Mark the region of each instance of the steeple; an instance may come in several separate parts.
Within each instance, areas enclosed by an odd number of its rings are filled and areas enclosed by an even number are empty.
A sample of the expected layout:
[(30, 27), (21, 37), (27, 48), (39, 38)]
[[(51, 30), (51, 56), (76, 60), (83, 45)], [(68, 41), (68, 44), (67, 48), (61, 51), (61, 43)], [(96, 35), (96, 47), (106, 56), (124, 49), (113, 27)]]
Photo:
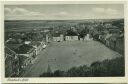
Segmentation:
[(49, 64), (48, 63), (47, 73), (51, 73), (52, 71)]

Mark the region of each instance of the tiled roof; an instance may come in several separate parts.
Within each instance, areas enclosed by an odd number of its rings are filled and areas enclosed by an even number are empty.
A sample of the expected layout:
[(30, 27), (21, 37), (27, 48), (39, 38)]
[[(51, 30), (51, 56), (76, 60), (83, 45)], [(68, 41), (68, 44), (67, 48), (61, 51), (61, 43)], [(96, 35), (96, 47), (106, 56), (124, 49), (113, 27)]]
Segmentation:
[(10, 54), (8, 55), (15, 56), (16, 54), (16, 52), (15, 52), (6, 46), (5, 47), (5, 54)]
[(12, 50), (14, 50), (21, 46), (23, 44), (5, 44), (6, 46)]
[(39, 46), (41, 43), (37, 41), (33, 41), (31, 44), (32, 46), (36, 46), (34, 45)]

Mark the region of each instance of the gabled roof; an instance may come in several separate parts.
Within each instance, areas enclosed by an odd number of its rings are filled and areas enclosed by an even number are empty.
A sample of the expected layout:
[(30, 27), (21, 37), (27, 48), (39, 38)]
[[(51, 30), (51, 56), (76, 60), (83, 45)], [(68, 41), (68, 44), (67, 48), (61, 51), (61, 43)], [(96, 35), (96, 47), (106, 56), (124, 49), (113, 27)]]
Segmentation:
[(11, 56), (15, 56), (16, 54), (16, 52), (15, 52), (6, 46), (5, 47), (5, 54), (9, 54)]
[(26, 59), (29, 58), (23, 55), (19, 55), (20, 63), (20, 64), (24, 64)]
[(13, 54), (12, 55), (16, 54), (14, 51), (9, 48), (5, 46), (5, 52), (9, 54)]
[(14, 51), (16, 49), (22, 45), (23, 44), (5, 44), (7, 47)]

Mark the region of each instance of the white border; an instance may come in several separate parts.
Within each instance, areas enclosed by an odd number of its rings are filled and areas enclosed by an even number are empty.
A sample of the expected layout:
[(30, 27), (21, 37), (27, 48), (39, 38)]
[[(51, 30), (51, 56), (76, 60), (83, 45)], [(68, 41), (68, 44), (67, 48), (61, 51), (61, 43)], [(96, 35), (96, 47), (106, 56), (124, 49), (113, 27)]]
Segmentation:
[(4, 8), (3, 6), (6, 4), (7, 6), (7, 4), (12, 5), (17, 4), (21, 5), (22, 4), (28, 4), (26, 5), (33, 4), (121, 4), (119, 3), (124, 4), (125, 20), (124, 18), (125, 22), (125, 29), (124, 27), (125, 33), (125, 51), (128, 49), (127, 45), (128, 41), (127, 39), (128, 39), (127, 35), (128, 35), (127, 25), (126, 24), (128, 23), (127, 18), (128, 18), (127, 15), (127, 1), (118, 0), (118, 1), (112, 1), (108, 0), (108, 1), (103, 0), (101, 3), (101, 0), (99, 1), (94, 0), (89, 1), (85, 0), (87, 1), (80, 0), (72, 1), (74, 0), (66, 1), (68, 0), (64, 1), (60, 0), (61, 1), (56, 1), (50, 0), (52, 1), (45, 1), (47, 0), (42, 1), (38, 0), (38, 1), (31, 0), (27, 0), (25, 1), (21, 0), (15, 1), (10, 0), (6, 1), (2, 1), (0, 4), (1, 8), (0, 15), (1, 13), (0, 19), (1, 17), (0, 21), (1, 25), (0, 23), (1, 30), (0, 32), (1, 36), (0, 41), (2, 45), (0, 52), (1, 54), (0, 58), (2, 65), (1, 64), (2, 68), (1, 66), (2, 74), (2, 82), (5, 83), (127, 83), (128, 81), (128, 61), (127, 63), (126, 59), (128, 59), (128, 52), (125, 52), (125, 71), (126, 76), (124, 77), (62, 77), (58, 78), (60, 77), (53, 78), (55, 77), (47, 78), (49, 77), (45, 78), (41, 77), (42, 78), (36, 77), (37, 78), (33, 77), (16, 78), (10, 78), (12, 79), (16, 79), (23, 80), (24, 78), (29, 80), (27, 81), (6, 81), (9, 79), (4, 77), (4, 37), (3, 39), (4, 35), (4, 16), (3, 12)]

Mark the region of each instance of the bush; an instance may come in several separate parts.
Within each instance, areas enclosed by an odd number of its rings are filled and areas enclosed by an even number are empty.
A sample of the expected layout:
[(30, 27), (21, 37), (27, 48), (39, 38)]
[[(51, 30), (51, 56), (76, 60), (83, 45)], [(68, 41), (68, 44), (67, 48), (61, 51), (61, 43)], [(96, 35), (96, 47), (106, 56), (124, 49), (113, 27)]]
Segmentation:
[(44, 73), (41, 75), (39, 76), (42, 77), (105, 77), (118, 76), (116, 77), (120, 76), (124, 76), (125, 74), (125, 66), (124, 57), (117, 57), (117, 58), (109, 60), (107, 59), (101, 62), (98, 61), (94, 62), (89, 66), (85, 65), (77, 67), (73, 67), (71, 68), (67, 71), (63, 71), (57, 70), (52, 73), (53, 72), (49, 73)]

